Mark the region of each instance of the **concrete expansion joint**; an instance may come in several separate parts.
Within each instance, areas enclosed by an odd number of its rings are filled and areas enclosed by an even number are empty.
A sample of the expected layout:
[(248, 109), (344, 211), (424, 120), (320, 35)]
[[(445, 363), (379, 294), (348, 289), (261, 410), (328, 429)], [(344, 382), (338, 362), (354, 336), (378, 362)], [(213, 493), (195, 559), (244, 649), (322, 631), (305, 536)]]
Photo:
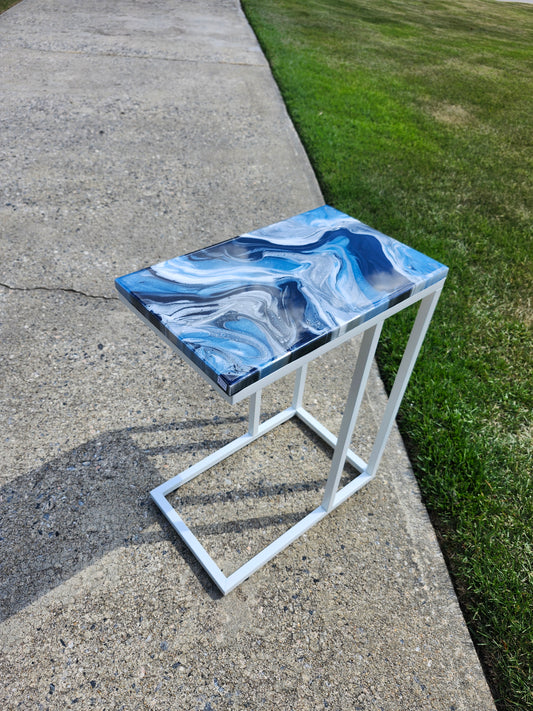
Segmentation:
[(26, 287), (19, 287), (0, 282), (0, 287), (7, 289), (8, 291), (29, 292), (39, 291), (56, 292), (75, 294), (87, 298), (108, 301), (119, 301), (118, 297), (94, 294), (90, 294), (83, 291), (68, 287), (48, 287), (44, 286)]

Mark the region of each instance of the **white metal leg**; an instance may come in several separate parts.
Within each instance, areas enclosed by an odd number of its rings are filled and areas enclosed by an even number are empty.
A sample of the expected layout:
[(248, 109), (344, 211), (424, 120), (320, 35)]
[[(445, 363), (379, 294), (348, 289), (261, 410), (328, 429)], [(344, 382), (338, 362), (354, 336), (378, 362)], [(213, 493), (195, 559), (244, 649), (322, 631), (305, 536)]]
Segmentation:
[(332, 508), (337, 491), (353, 431), (360, 407), (381, 331), (383, 321), (364, 332), (363, 338), (344, 412), (338, 440), (335, 446), (330, 472), (327, 481), (322, 506), (329, 512)]
[(441, 293), (441, 288), (431, 293), (422, 300), (394, 382), (389, 398), (367, 467), (367, 472), (373, 477), (377, 470), (395, 419), (422, 344)]
[(293, 403), (293, 407), (296, 409), (302, 407), (303, 397), (304, 391), (307, 372), (307, 363), (300, 368), (297, 372), (294, 390)]
[[(248, 432), (154, 489), (150, 492), (154, 501), (224, 595), (228, 593), (371, 480), (375, 474), (419, 351), (440, 294), (440, 289), (433, 288), (429, 294), (422, 298), (419, 309), (376, 439), (368, 464), (348, 448), (363, 397), (383, 322), (390, 312), (378, 320), (374, 320), (364, 334), (345, 408), (338, 438), (302, 407), (307, 365), (301, 366), (297, 372), (292, 405), (263, 423), (260, 422), (261, 388), (251, 394), (248, 427)], [(166, 498), (172, 492), (294, 416), (297, 417), (334, 449), (330, 471), (321, 505), (296, 524), (229, 576), (225, 576)], [(342, 488), (338, 489), (343, 467), (347, 461), (361, 473), (357, 477)]]
[(249, 425), (248, 434), (254, 437), (258, 435), (260, 423), (261, 397), (262, 391), (260, 390), (251, 395), (249, 409)]

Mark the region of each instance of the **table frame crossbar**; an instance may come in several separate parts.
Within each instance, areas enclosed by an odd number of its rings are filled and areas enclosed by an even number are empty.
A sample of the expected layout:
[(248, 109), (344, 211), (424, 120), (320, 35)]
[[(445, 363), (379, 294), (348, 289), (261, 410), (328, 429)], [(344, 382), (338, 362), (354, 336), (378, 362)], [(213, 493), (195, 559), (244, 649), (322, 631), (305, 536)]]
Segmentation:
[[(390, 309), (366, 324), (342, 419), (338, 437), (326, 428), (302, 406), (308, 362), (321, 353), (311, 353), (299, 360), (291, 406), (261, 423), (261, 383), (250, 394), (248, 428), (247, 433), (237, 438), (152, 490), (151, 497), (172, 526), (200, 563), (222, 593), (226, 595), (337, 507), (374, 478), (382, 456), (399, 407), (442, 289), (443, 281), (417, 294), (420, 305), (368, 461), (364, 461), (350, 449), (350, 443), (367, 383), (383, 323), (396, 309)], [(224, 574), (168, 500), (167, 496), (182, 486), (288, 420), (296, 416), (334, 450), (321, 504), (229, 576)], [(350, 464), (360, 473), (351, 481), (339, 489), (342, 473), (346, 463)], [(413, 303), (412, 297), (403, 307)], [(352, 336), (363, 329), (352, 331)]]

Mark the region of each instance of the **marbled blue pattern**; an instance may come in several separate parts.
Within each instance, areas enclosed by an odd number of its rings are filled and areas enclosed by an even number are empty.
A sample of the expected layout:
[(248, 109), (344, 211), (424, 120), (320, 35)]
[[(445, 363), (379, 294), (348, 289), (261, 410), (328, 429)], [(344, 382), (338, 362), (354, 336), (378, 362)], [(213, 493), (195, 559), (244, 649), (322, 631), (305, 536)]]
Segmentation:
[(273, 225), (119, 278), (115, 284), (123, 296), (231, 396), (255, 381), (417, 292), (445, 278), (448, 269), (438, 262), (328, 206), (324, 206)]

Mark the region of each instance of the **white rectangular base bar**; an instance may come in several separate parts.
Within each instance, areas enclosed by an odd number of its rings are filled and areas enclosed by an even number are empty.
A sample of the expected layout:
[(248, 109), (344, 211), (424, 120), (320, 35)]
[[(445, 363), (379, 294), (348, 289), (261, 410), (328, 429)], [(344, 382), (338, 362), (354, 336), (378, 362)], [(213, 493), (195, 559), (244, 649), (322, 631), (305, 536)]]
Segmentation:
[[(322, 504), (270, 544), (227, 578), (165, 497), (184, 484), (252, 442), (278, 425), (296, 416), (303, 422), (309, 425), (329, 444), (336, 443), (337, 438), (318, 423), (312, 415), (302, 408), (297, 409), (290, 407), (260, 425), (255, 436), (248, 433), (231, 442), (167, 482), (162, 484), (151, 491), (151, 497), (224, 595), (228, 593), (328, 514), (328, 510)], [(352, 481), (336, 493), (330, 510), (334, 509), (373, 478), (364, 471)], [(347, 461), (360, 471), (367, 465), (350, 450), (347, 455)]]
[[(151, 491), (153, 500), (223, 594), (227, 594), (362, 487), (374, 478), (402, 398), (439, 297), (442, 287), (441, 283), (419, 293), (420, 305), (368, 462), (364, 461), (349, 449), (349, 445), (365, 389), (384, 320), (391, 315), (391, 309), (368, 324), (364, 333), (338, 437), (336, 437), (302, 407), (303, 394), (308, 360), (317, 356), (316, 352), (308, 359), (300, 358), (292, 405), (263, 423), (260, 422), (261, 389), (257, 388), (250, 396), (249, 428), (246, 434), (236, 439)], [(166, 497), (183, 485), (294, 416), (297, 417), (333, 448), (331, 468), (327, 479), (322, 504), (230, 575), (226, 577), (170, 503)], [(339, 489), (341, 475), (346, 461), (361, 473), (347, 485)]]

